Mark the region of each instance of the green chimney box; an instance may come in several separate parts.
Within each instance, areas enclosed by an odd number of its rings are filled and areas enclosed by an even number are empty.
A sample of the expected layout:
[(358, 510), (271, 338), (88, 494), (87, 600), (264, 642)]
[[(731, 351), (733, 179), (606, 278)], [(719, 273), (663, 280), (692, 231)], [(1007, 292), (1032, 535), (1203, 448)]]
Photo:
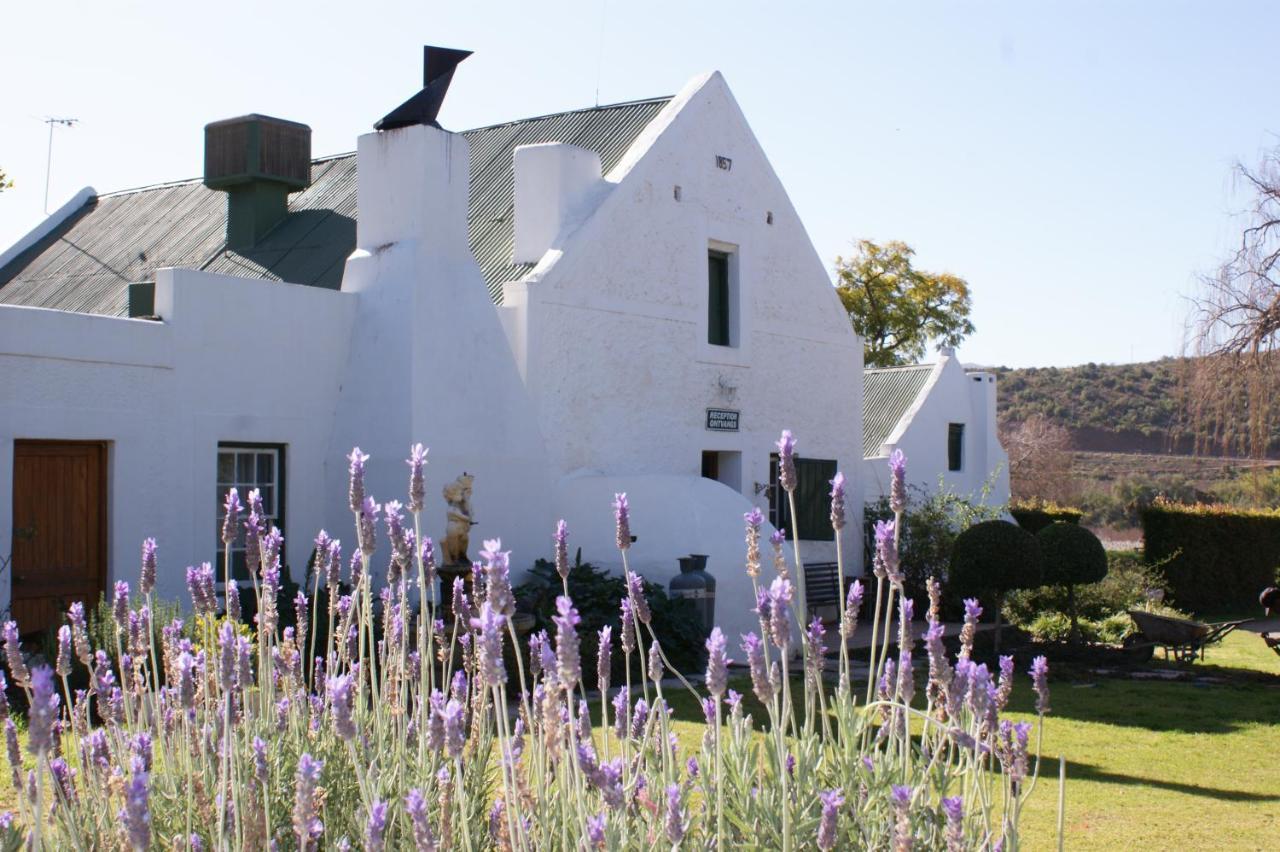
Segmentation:
[(257, 114), (249, 115), (213, 122), (205, 126), (205, 151), (204, 184), (210, 188), (227, 192), (228, 198), (226, 239), (228, 248), (235, 250), (252, 249), (263, 236), (288, 215), (288, 195), (310, 185), (311, 149), (311, 129), (304, 124)]

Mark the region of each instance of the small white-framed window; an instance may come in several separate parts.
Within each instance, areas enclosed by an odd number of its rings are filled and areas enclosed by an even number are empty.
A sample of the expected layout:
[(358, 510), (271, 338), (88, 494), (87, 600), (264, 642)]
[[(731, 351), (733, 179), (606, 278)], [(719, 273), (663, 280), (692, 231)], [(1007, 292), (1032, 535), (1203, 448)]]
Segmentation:
[[(221, 532), (225, 514), (225, 501), (230, 488), (236, 488), (242, 504), (247, 508), (249, 492), (256, 488), (260, 492), (267, 529), (273, 524), (284, 531), (284, 446), (275, 444), (244, 444), (223, 442), (218, 444), (216, 484), (216, 535), (219, 566), (224, 558), (225, 548), (221, 539)], [(231, 547), (232, 576), (238, 581), (249, 582), (250, 576), (245, 565), (243, 531), (241, 529)]]

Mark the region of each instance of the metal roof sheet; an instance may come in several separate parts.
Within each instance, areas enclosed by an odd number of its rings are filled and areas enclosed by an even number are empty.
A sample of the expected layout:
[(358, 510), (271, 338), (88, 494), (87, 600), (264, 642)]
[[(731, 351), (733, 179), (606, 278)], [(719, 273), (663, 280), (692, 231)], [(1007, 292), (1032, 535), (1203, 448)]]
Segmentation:
[(866, 459), (878, 455), (881, 445), (887, 440), (924, 388), (934, 368), (931, 364), (864, 370), (863, 428), (863, 454)]
[[(89, 201), (61, 225), (0, 270), (0, 304), (15, 304), (118, 316), (127, 316), (127, 284), (154, 280), (156, 268), (182, 267), (338, 289), (346, 259), (355, 248), (357, 211), (355, 153), (313, 160), (310, 186), (290, 197), (290, 214), (252, 249), (239, 253), (225, 247), (226, 203), (224, 193), (209, 189), (198, 179), (102, 195)], [(513, 232), (513, 149), (519, 145), (562, 141), (598, 152), (604, 174), (610, 171), (671, 98), (665, 97), (560, 113), (465, 131), (470, 155), (469, 240), (494, 302), (501, 303), (502, 284), (523, 277), (533, 265), (511, 263)]]

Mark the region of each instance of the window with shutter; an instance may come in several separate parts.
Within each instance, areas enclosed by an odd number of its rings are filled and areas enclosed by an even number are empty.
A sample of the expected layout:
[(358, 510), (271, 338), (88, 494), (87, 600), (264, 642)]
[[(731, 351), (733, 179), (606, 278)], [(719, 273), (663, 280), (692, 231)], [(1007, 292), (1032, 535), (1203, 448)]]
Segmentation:
[[(801, 540), (827, 541), (834, 540), (834, 531), (830, 519), (830, 483), (837, 471), (837, 460), (816, 459), (796, 457), (796, 504), (797, 520), (795, 527)], [(778, 458), (775, 454), (770, 456), (770, 501), (769, 520), (777, 528), (784, 530), (788, 539), (792, 538), (793, 530), (788, 497), (778, 481)]]

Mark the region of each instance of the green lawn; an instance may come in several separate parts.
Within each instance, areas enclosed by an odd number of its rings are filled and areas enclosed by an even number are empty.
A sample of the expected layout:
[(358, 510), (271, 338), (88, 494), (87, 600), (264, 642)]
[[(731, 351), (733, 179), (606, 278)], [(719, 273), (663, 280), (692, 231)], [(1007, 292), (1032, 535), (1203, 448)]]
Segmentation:
[[(1186, 682), (1154, 682), (1102, 677), (1074, 682), (1052, 681), (1052, 715), (1046, 723), (1043, 776), (1023, 814), (1028, 849), (1053, 848), (1056, 815), (1058, 754), (1067, 758), (1066, 847), (1075, 850), (1209, 849), (1280, 849), (1280, 659), (1254, 634), (1236, 632), (1191, 670), (1230, 678), (1229, 684), (1204, 685)], [(1014, 710), (1030, 710), (1029, 689), (1015, 692)]]

